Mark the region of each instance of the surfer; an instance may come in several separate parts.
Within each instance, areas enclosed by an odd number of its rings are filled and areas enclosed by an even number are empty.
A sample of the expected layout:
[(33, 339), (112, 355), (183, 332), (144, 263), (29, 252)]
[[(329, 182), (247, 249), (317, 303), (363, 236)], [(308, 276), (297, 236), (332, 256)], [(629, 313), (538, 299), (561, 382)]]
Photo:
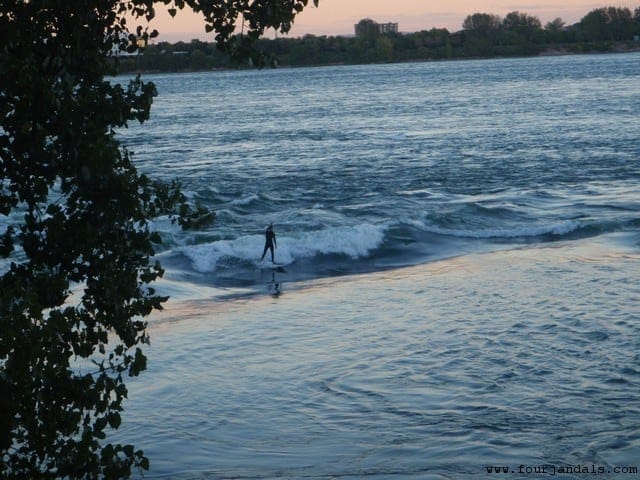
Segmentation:
[(263, 260), (268, 250), (270, 250), (272, 263), (274, 263), (274, 249), (277, 248), (276, 236), (273, 227), (273, 222), (265, 229), (265, 243), (264, 250), (262, 255), (261, 260)]

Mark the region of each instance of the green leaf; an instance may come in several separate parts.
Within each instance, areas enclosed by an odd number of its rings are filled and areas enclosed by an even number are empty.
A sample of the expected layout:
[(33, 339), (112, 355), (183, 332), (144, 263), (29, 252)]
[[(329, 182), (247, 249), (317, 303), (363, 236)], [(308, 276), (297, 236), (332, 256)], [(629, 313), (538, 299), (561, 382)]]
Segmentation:
[(148, 471), (150, 466), (148, 458), (145, 457), (141, 459), (138, 464), (139, 468), (141, 468)]
[(121, 417), (119, 413), (117, 412), (113, 412), (108, 415), (108, 422), (110, 427), (114, 429), (118, 429), (121, 423)]

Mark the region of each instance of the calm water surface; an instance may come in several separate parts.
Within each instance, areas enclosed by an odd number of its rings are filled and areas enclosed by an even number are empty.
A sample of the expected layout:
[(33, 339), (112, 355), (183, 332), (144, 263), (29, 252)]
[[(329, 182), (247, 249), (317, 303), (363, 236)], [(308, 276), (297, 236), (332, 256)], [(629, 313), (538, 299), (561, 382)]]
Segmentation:
[[(151, 326), (150, 370), (130, 383), (130, 396), (119, 438), (143, 448), (152, 461), (151, 477), (183, 479), (255, 478), (485, 478), (487, 465), (504, 466), (516, 471), (521, 466), (580, 466), (607, 470), (597, 479), (638, 478), (610, 473), (613, 469), (640, 466), (640, 313), (640, 239), (636, 235), (608, 238), (603, 243), (587, 240), (480, 255), (468, 255), (417, 267), (301, 283), (277, 297), (266, 296), (222, 302), (201, 290), (201, 298), (173, 303)], [(592, 478), (581, 475), (557, 475), (551, 478)]]

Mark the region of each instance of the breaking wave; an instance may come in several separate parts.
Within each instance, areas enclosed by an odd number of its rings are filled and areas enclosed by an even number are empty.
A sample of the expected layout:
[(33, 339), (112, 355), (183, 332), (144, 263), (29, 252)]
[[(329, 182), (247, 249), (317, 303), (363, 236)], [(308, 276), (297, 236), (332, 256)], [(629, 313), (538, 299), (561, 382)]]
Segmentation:
[[(323, 255), (333, 255), (344, 256), (356, 259), (368, 256), (371, 251), (379, 247), (383, 242), (386, 227), (372, 224), (363, 224), (349, 227), (345, 226), (321, 230), (296, 233), (291, 236), (284, 235), (277, 238), (276, 258), (278, 263), (285, 265), (289, 265), (297, 261)], [(191, 261), (194, 270), (204, 273), (213, 272), (222, 266), (249, 266), (258, 264), (264, 245), (264, 235), (247, 235), (229, 240), (223, 240), (183, 247), (178, 250)]]

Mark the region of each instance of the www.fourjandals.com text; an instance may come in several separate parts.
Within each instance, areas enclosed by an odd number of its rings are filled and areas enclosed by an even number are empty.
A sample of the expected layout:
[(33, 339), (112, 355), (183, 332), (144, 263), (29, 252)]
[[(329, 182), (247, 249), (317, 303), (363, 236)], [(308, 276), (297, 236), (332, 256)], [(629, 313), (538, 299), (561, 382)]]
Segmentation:
[(484, 472), (488, 475), (494, 476), (507, 475), (520, 475), (524, 476), (533, 475), (551, 476), (571, 474), (590, 475), (632, 474), (640, 475), (640, 468), (637, 466), (605, 466), (589, 464), (590, 465), (554, 465), (550, 464), (536, 465), (526, 465), (523, 464), (515, 466), (495, 465), (485, 465)]

